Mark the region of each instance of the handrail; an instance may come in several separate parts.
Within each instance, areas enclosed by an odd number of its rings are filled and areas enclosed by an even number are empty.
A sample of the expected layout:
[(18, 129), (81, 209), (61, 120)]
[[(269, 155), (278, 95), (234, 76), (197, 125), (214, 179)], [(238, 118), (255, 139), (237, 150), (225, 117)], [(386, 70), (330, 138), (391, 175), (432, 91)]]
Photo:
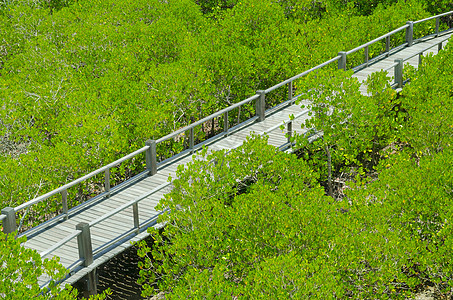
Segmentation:
[[(451, 38), (449, 37), (446, 38), (441, 40), (436, 44), (428, 46), (409, 56), (402, 59), (403, 62), (407, 61), (412, 58), (418, 55), (420, 55), (424, 52), (432, 48), (437, 46)], [(393, 63), (385, 69), (382, 70), (384, 71), (388, 71), (398, 65), (399, 64), (395, 62)]]
[(438, 51), (440, 51), (442, 47), (442, 43), (449, 39), (450, 39), (450, 37), (446, 37), (448, 38), (441, 39), (435, 44), (427, 46), (413, 54), (403, 58), (397, 59), (389, 66), (381, 71), (388, 71), (394, 68), (394, 82), (389, 85), (393, 88), (402, 88), (404, 84), (403, 79), (403, 70), (404, 66), (403, 63), (416, 56), (419, 56), (419, 64), (421, 61), (421, 56), (422, 58), (424, 52), (432, 48), (437, 46), (438, 47)]
[(135, 199), (128, 202), (122, 205), (114, 210), (107, 213), (95, 220), (89, 223), (89, 226), (92, 227), (96, 225), (114, 215), (137, 203), (145, 198), (158, 191), (172, 184), (172, 182), (167, 182), (163, 184), (162, 184), (148, 192), (145, 193), (139, 196)]
[(415, 24), (421, 23), (426, 21), (439, 18), (445, 16), (453, 14), (453, 11), (449, 11), (451, 12), (448, 12), (437, 15), (413, 22)]
[(416, 53), (402, 59), (404, 60), (402, 61), (406, 61), (416, 56), (421, 54), (426, 51), (448, 40), (450, 37), (443, 39), (438, 42), (437, 44), (428, 46), (421, 50)]
[(257, 99), (260, 96), (257, 94), (254, 95), (242, 101), (232, 105), (228, 107), (218, 111), (202, 119), (184, 127), (161, 138), (157, 140), (156, 139), (156, 143), (161, 143), (182, 133), (184, 133), (193, 128), (203, 123), (221, 115), (234, 109), (245, 104)]
[(94, 171), (82, 177), (75, 180), (56, 189), (50, 192), (40, 196), (28, 202), (22, 204), (14, 208), (15, 212), (17, 212), (32, 205), (40, 202), (56, 194), (60, 193), (77, 184), (81, 182), (105, 171), (117, 165), (122, 162), (135, 156), (147, 150), (150, 146), (145, 146), (140, 149), (133, 152), (113, 162)]
[(265, 91), (266, 94), (280, 87), (289, 83), (291, 83), (295, 80), (306, 75), (331, 63), (337, 61), (341, 58), (341, 56), (337, 56), (325, 62), (310, 69), (292, 77), (286, 80), (267, 89)]
[[(365, 63), (368, 64), (368, 47), (376, 42), (386, 38), (386, 49), (388, 54), (389, 50), (389, 37), (394, 34), (402, 30), (407, 29), (406, 38), (411, 40), (401, 44), (411, 46), (413, 39), (413, 25), (433, 19), (437, 19), (436, 26), (436, 35), (438, 35), (438, 25), (441, 17), (453, 14), (453, 11), (448, 12), (413, 22), (408, 22), (404, 25), (390, 32), (360, 46), (346, 52), (340, 52), (339, 55), (321, 64), (281, 82), (246, 99), (214, 113), (198, 121), (186, 126), (159, 139), (154, 142), (154, 146), (188, 131), (191, 131), (191, 148), (194, 149), (193, 140), (193, 128), (203, 123), (223, 114), (228, 118), (228, 112), (254, 100), (257, 100), (257, 112), (258, 120), (262, 121), (264, 118), (265, 95), (270, 92), (284, 85), (288, 84), (290, 99), (293, 99), (292, 94), (292, 85), (293, 81), (309, 73), (332, 63), (338, 60), (339, 65), (339, 69), (346, 69), (346, 58), (348, 54), (351, 54), (361, 49), (365, 48)], [(110, 188), (108, 178), (110, 168), (114, 167), (120, 163), (137, 155), (143, 152), (153, 152), (150, 146), (147, 145), (117, 160), (86, 175), (62, 186), (56, 189), (38, 197), (20, 205), (14, 208), (14, 213), (40, 202), (50, 197), (59, 193), (65, 194), (67, 189), (102, 172), (106, 172), (106, 185), (108, 184), (107, 192)], [(66, 198), (63, 201), (63, 213), (67, 215), (67, 203), (65, 204)], [(0, 220), (5, 220), (5, 216), (1, 214)], [(229, 132), (227, 127), (226, 132)]]
[(409, 27), (408, 23), (394, 30), (375, 39), (357, 47), (353, 49), (346, 52), (347, 55), (357, 52), (357, 51), (369, 46), (383, 39), (392, 35)]
[(80, 235), (83, 232), (80, 230), (75, 230), (74, 232), (58, 242), (58, 243), (44, 251), (40, 253), (40, 254), (42, 258), (50, 254), (56, 250), (61, 247), (69, 241), (74, 238)]
[[(96, 225), (121, 212), (153, 194), (167, 187), (173, 183), (171, 182), (167, 182), (162, 184), (148, 192), (144, 193), (136, 198), (103, 215), (97, 219), (93, 221), (88, 224), (90, 228)], [(279, 128), (283, 125), (290, 123), (304, 115), (305, 115), (311, 111), (308, 109), (306, 109), (301, 112), (297, 114), (291, 119), (288, 121), (283, 121), (258, 134), (263, 135), (267, 133), (271, 132)], [(109, 246), (113, 242), (108, 242), (100, 247), (103, 249)], [(139, 226), (139, 219), (135, 220), (136, 216), (134, 214), (134, 220), (135, 226)], [(239, 143), (232, 148), (236, 148), (238, 147), (243, 143)], [(140, 228), (135, 227), (130, 230), (136, 229)], [(65, 239), (71, 239), (69, 237)]]

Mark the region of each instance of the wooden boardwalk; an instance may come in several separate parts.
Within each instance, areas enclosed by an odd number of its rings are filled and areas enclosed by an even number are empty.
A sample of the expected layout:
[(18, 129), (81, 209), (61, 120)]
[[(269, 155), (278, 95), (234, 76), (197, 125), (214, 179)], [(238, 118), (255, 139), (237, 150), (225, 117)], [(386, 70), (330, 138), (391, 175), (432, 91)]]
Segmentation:
[[(156, 174), (152, 176), (144, 176), (140, 179), (135, 179), (133, 183), (122, 188), (109, 197), (101, 199), (94, 204), (62, 221), (58, 222), (42, 231), (29, 236), (25, 246), (36, 250), (40, 253), (48, 249), (75, 231), (76, 225), (83, 221), (89, 223), (146, 193), (163, 185), (163, 188), (154, 192), (139, 202), (139, 216), (140, 222), (155, 220), (158, 213), (154, 208), (162, 197), (172, 187), (167, 182), (168, 176), (175, 178), (177, 167), (188, 162), (192, 159), (192, 155), (188, 154), (183, 157), (158, 169)], [(92, 248), (94, 254), (93, 263), (86, 267), (76, 267), (70, 277), (66, 279), (65, 283), (72, 284), (91, 271), (125, 249), (131, 246), (131, 242), (140, 240), (147, 236), (146, 227), (142, 227), (138, 235), (134, 229), (133, 208), (129, 207), (104, 221), (90, 227)], [(297, 105), (292, 105), (268, 115), (264, 121), (250, 124), (236, 130), (227, 136), (207, 144), (209, 150), (232, 149), (239, 146), (251, 132), (261, 134), (287, 119), (290, 114), (296, 115), (304, 111)], [(80, 263), (78, 250), (77, 239), (73, 238), (47, 257), (60, 256), (60, 262), (68, 269), (74, 268), (76, 263)], [(279, 128), (275, 128), (268, 133), (270, 145), (279, 146), (287, 144), (286, 132), (282, 132)], [(300, 129), (302, 122), (309, 116), (305, 113), (305, 118), (301, 116), (293, 126)], [(40, 277), (40, 285), (45, 285), (50, 278)], [(114, 239), (118, 239), (117, 243), (102, 249), (105, 244), (109, 243)], [(158, 223), (150, 224), (157, 227)]]
[[(366, 80), (368, 76), (375, 72), (381, 71), (383, 70), (388, 71), (388, 76), (395, 77), (395, 60), (400, 59), (404, 59), (404, 64), (408, 64), (416, 68), (418, 68), (420, 61), (420, 54), (423, 56), (427, 56), (430, 54), (436, 55), (447, 43), (451, 33), (449, 34), (419, 42), (420, 43), (415, 44), (410, 47), (406, 47), (388, 57), (384, 58), (378, 62), (356, 72), (353, 76), (357, 78), (362, 83)], [(363, 83), (360, 89), (363, 95), (368, 95), (366, 88), (368, 88)]]
[[(52, 220), (24, 233), (28, 239), (24, 247), (35, 249), (45, 258), (57, 256), (70, 273), (63, 283), (72, 284), (88, 274), (94, 274), (93, 270), (130, 246), (132, 242), (141, 240), (147, 236), (146, 228), (159, 225), (156, 220), (160, 212), (154, 209), (163, 195), (171, 189), (171, 185), (168, 181), (168, 176), (174, 178), (178, 166), (188, 162), (193, 158), (190, 150), (169, 161), (157, 164), (155, 151), (156, 143), (172, 138), (182, 133), (191, 132), (191, 149), (197, 149), (193, 144), (193, 128), (194, 124), (146, 146), (129, 155), (131, 158), (138, 153), (146, 152), (147, 170), (134, 178), (111, 189), (110, 193), (104, 193), (79, 206), (68, 211)], [(260, 91), (255, 95), (229, 108), (220, 111), (210, 117), (225, 116), (228, 121), (228, 111), (245, 103), (256, 101), (257, 116), (231, 129), (226, 122), (224, 132), (204, 143), (210, 151), (235, 148), (242, 144), (248, 135), (253, 132), (259, 134), (269, 134), (269, 145), (289, 147), (286, 130), (282, 131), (280, 125), (290, 122), (293, 132), (303, 133), (300, 125), (308, 118), (308, 111), (293, 103), (292, 90), (292, 82), (312, 71), (333, 63), (341, 63), (342, 57), (346, 62), (346, 52), (321, 65), (287, 80), (265, 91)], [(396, 59), (403, 59), (414, 67), (418, 66), (420, 52), (423, 56), (431, 52), (436, 54), (441, 44), (442, 48), (452, 33), (448, 31), (437, 37), (426, 38), (411, 45), (405, 45), (363, 68), (353, 75), (362, 81), (373, 72), (388, 68), (390, 76), (394, 76), (394, 70), (398, 72)], [(264, 112), (265, 94), (283, 86), (288, 86), (289, 100), (277, 107)], [(30, 205), (56, 194), (65, 194), (70, 183), (53, 192), (36, 199), (32, 203), (12, 209), (12, 215)], [(110, 191), (109, 171), (113, 163), (94, 172), (106, 172), (106, 190)], [(51, 279), (43, 275), (39, 280), (41, 286), (45, 286)], [(4, 225), (14, 223), (6, 218), (6, 212), (1, 212)], [(401, 88), (397, 77), (392, 85), (396, 88)], [(410, 26), (406, 25), (397, 30), (410, 30)], [(362, 85), (361, 91), (366, 95), (366, 87)], [(294, 120), (290, 121), (289, 115), (297, 116)], [(393, 33), (389, 33), (381, 38), (386, 38)]]

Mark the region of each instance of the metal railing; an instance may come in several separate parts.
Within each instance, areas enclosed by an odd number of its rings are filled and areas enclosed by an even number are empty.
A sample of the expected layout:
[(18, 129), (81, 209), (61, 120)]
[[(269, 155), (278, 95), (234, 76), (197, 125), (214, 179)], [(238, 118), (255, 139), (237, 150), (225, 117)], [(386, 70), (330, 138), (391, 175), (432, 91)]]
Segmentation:
[[(67, 189), (99, 174), (104, 173), (105, 180), (104, 182), (105, 192), (99, 195), (108, 197), (112, 191), (110, 184), (110, 169), (115, 167), (121, 163), (145, 152), (146, 168), (144, 175), (155, 175), (159, 167), (184, 155), (192, 153), (205, 144), (215, 139), (219, 139), (252, 122), (265, 120), (266, 116), (282, 106), (293, 104), (299, 95), (294, 97), (294, 81), (316, 70), (320, 69), (338, 61), (338, 69), (346, 70), (347, 56), (363, 49), (365, 50), (364, 62), (366, 66), (372, 63), (369, 57), (369, 47), (373, 44), (385, 39), (386, 49), (384, 56), (388, 56), (395, 49), (410, 46), (414, 43), (413, 34), (414, 24), (418, 24), (429, 20), (436, 19), (435, 37), (452, 29), (439, 32), (439, 26), (440, 18), (453, 14), (449, 12), (414, 22), (410, 21), (405, 25), (351, 50), (339, 52), (339, 55), (321, 64), (277, 84), (265, 90), (260, 90), (254, 95), (238, 103), (232, 105), (213, 114), (165, 136), (157, 140), (147, 140), (145, 146), (117, 160), (65, 185), (14, 208), (9, 207), (2, 209), (0, 219), (3, 223), (3, 232), (8, 233), (17, 230), (16, 213), (22, 210), (58, 194), (62, 195), (62, 207), (63, 213), (55, 218), (56, 221), (68, 218), (71, 213), (67, 204)], [(129, 202), (89, 224), (85, 223), (78, 224), (75, 231), (49, 249), (41, 253), (42, 256), (47, 256), (77, 236), (79, 246), (80, 260), (79, 264), (89, 265), (92, 261), (93, 253), (89, 236), (89, 228), (101, 222), (131, 206), (133, 207), (134, 226), (133, 231), (136, 233), (153, 222), (140, 225), (138, 217), (138, 202), (160, 189), (171, 184), (167, 183)], [(159, 163), (157, 163), (157, 145), (171, 139), (175, 138), (179, 135), (188, 133), (189, 148)], [(220, 116), (224, 117), (223, 132), (207, 140), (195, 144), (194, 128), (204, 123)], [(255, 116), (233, 127), (228, 124), (228, 115), (232, 110), (255, 101)], [(266, 111), (266, 94), (286, 85), (288, 90), (288, 100)], [(390, 50), (390, 36), (406, 29), (406, 42)], [(389, 68), (395, 68), (397, 86), (402, 86), (402, 61), (397, 61)], [(288, 140), (287, 144), (291, 145), (290, 139), (292, 132), (292, 119), (270, 128), (274, 130), (283, 125), (287, 125)], [(96, 254), (109, 246), (113, 241), (95, 250)], [(308, 109), (297, 116), (297, 118), (307, 113)]]
[[(453, 15), (453, 11), (445, 13), (420, 20), (416, 21), (409, 21), (404, 25), (373, 40), (348, 51), (343, 51), (339, 53), (340, 58), (339, 61), (339, 69), (347, 70), (347, 56), (355, 53), (360, 50), (364, 49), (364, 56), (363, 63), (353, 68), (355, 72), (370, 65), (371, 64), (391, 55), (392, 52), (396, 52), (407, 46), (410, 47), (415, 43), (420, 42), (429, 38), (434, 38), (452, 30), (450, 30), (451, 28), (440, 32), (440, 18)], [(416, 39), (414, 39), (414, 25), (429, 21), (434, 19), (436, 20), (435, 30), (433, 34)], [(369, 51), (369, 47), (374, 44), (383, 40), (385, 39), (385, 51), (374, 58), (370, 58)], [(393, 48), (390, 48), (390, 42), (391, 36), (396, 34), (405, 30), (405, 42)]]
[(418, 56), (419, 58), (419, 65), (421, 64), (423, 53), (437, 46), (439, 52), (442, 48), (443, 43), (447, 41), (450, 38), (448, 37), (437, 42), (437, 44), (428, 46), (409, 56), (404, 58), (395, 59), (394, 63), (382, 71), (388, 71), (392, 69), (393, 67), (394, 71), (394, 81), (390, 86), (393, 88), (401, 88), (403, 87), (403, 83), (404, 63), (405, 62), (414, 57)]

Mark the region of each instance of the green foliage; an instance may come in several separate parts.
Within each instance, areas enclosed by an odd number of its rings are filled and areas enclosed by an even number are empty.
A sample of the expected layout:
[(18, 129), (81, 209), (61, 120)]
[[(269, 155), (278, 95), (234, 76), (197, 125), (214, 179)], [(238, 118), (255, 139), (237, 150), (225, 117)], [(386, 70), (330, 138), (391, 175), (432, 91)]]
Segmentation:
[(387, 256), (381, 256), (379, 276), (383, 277), (383, 282), (392, 282), (393, 288), (407, 290), (428, 283), (432, 283), (445, 292), (449, 290), (453, 274), (448, 258), (452, 252), (451, 242), (452, 218), (451, 206), (452, 196), (451, 188), (452, 152), (451, 146), (443, 152), (420, 160), (419, 165), (405, 153), (398, 155), (386, 162), (387, 167), (379, 175), (379, 179), (366, 187), (349, 190), (348, 196), (360, 210), (355, 213), (362, 216), (365, 230), (385, 239), (379, 247), (379, 252), (391, 254)]
[(155, 240), (151, 247), (142, 241), (139, 255), (145, 258), (141, 265), (141, 282), (145, 284), (144, 294), (150, 294), (155, 289), (168, 292), (168, 299), (229, 297), (250, 298), (349, 298), (363, 299), (379, 295), (383, 298), (405, 299), (426, 284), (433, 284), (444, 293), (449, 290), (453, 272), (449, 264), (451, 253), (452, 214), (449, 207), (452, 200), (452, 157), (451, 148), (435, 156), (422, 158), (418, 165), (404, 152), (386, 160), (378, 179), (362, 187), (362, 181), (351, 185), (346, 198), (340, 201), (333, 201), (323, 195), (322, 188), (315, 183), (317, 176), (303, 161), (265, 145), (265, 139), (255, 138), (227, 155), (223, 151), (202, 156), (184, 168), (179, 168), (174, 190), (161, 201), (159, 209), (170, 208), (159, 220), (167, 224), (162, 231), (150, 230)]
[[(452, 254), (452, 189), (453, 151), (451, 145), (453, 117), (449, 111), (451, 96), (451, 51), (449, 46), (439, 56), (426, 58), (419, 71), (411, 70), (405, 75), (412, 79), (399, 96), (389, 87), (389, 79), (383, 71), (373, 74), (367, 80), (369, 97), (360, 95), (357, 81), (347, 72), (321, 71), (297, 82), (297, 88), (310, 103), (314, 118), (307, 121), (305, 127), (323, 130), (323, 138), (310, 144), (299, 137), (298, 142), (311, 155), (300, 160), (264, 145), (265, 140), (254, 138), (227, 155), (223, 152), (204, 154), (179, 171), (174, 190), (160, 203), (160, 209), (170, 208), (159, 220), (167, 224), (162, 231), (152, 231), (155, 241), (152, 247), (142, 243), (139, 253), (145, 259), (141, 266), (141, 282), (145, 284), (145, 295), (155, 289), (165, 291), (168, 298), (295, 298), (350, 298), (361, 299), (374, 298), (407, 299), (428, 285), (434, 285), (438, 292), (446, 296), (452, 289), (453, 273), (449, 260)], [(316, 182), (325, 179), (325, 148), (329, 150), (334, 171), (353, 171), (360, 175), (345, 187), (346, 197), (336, 200), (323, 196), (322, 189)]]
[[(176, 286), (190, 286), (191, 273), (216, 268), (224, 269), (229, 282), (247, 284), (250, 272), (265, 259), (291, 252), (295, 249), (308, 248), (315, 244), (322, 242), (317, 236), (312, 236), (308, 233), (325, 220), (323, 207), (327, 204), (321, 188), (316, 184), (316, 174), (309, 170), (305, 164), (294, 156), (280, 152), (273, 147), (267, 145), (266, 139), (255, 138), (227, 154), (222, 151), (209, 154), (205, 153), (187, 166), (178, 170), (178, 177), (174, 182), (174, 188), (159, 205), (158, 209), (169, 208), (172, 213), (166, 213), (158, 220), (169, 224), (162, 233), (152, 231), (158, 248), (152, 251), (153, 258), (162, 263), (152, 263), (148, 259), (143, 263), (142, 282), (146, 282), (149, 275), (151, 282), (158, 276), (162, 276), (159, 289), (167, 289)], [(316, 256), (316, 248), (314, 252), (306, 251), (307, 258)], [(148, 249), (142, 244), (143, 249), (139, 254), (144, 257)], [(319, 214), (317, 218), (313, 218), (312, 209), (316, 210)], [(148, 286), (144, 293), (152, 292)]]
[[(371, 13), (356, 12), (356, 4), (343, 7), (344, 2), (326, 1), (271, 1), (209, 2), (144, 0), (131, 2), (105, 1), (18, 1), (3, 3), (0, 15), (0, 107), (0, 134), (18, 146), (27, 145), (24, 152), (17, 156), (1, 155), (6, 162), (0, 166), (0, 197), (11, 206), (15, 206), (73, 179), (81, 176), (142, 146), (145, 140), (163, 136), (211, 113), (253, 95), (257, 89), (264, 89), (335, 56), (339, 52), (360, 44), (402, 25), (408, 19), (415, 19), (427, 16), (419, 2), (378, 5), (374, 2), (367, 6)], [(95, 178), (69, 192), (74, 205), (101, 190)], [(117, 173), (112, 173), (112, 185), (143, 170), (142, 157), (122, 165)], [(159, 157), (164, 159), (187, 147), (187, 138), (177, 138), (159, 147)], [(229, 114), (230, 123), (235, 124), (255, 114), (255, 107), (251, 104)], [(288, 97), (283, 87), (267, 95), (267, 106), (277, 104)], [(201, 140), (208, 136), (206, 125), (195, 129), (196, 140)], [(55, 214), (61, 209), (53, 198), (42, 206), (49, 206)], [(362, 57), (358, 56), (347, 57), (350, 64), (360, 64)], [(379, 54), (383, 46), (369, 49), (372, 56)], [(432, 23), (430, 28), (416, 27), (420, 33), (432, 31)], [(402, 42), (403, 36), (392, 39), (392, 45)]]
[(49, 299), (53, 297), (56, 299), (76, 299), (77, 294), (75, 290), (65, 289), (60, 291), (55, 282), (51, 282), (48, 289), (48, 293), (40, 289), (38, 282), (38, 277), (45, 274), (54, 278), (54, 280), (59, 280), (66, 276), (67, 270), (58, 263), (58, 259), (54, 258), (50, 260), (46, 259), (42, 261), (40, 255), (34, 250), (24, 248), (21, 244), (27, 239), (24, 237), (16, 239), (16, 233), (12, 233), (7, 235), (0, 231), (0, 240), (2, 244), (0, 248), (0, 255), (2, 263), (0, 270), (0, 276), (1, 280), (0, 289), (0, 295), (5, 299)]
[(399, 110), (400, 106), (395, 93), (389, 86), (389, 79), (384, 72), (378, 72), (371, 75), (367, 81), (369, 96), (363, 96), (359, 90), (360, 83), (355, 79), (351, 77), (351, 72), (338, 71), (334, 73), (322, 71), (308, 76), (301, 88), (304, 94), (303, 98), (308, 100), (312, 117), (306, 121), (303, 127), (309, 131), (306, 135), (314, 131), (321, 134), (321, 138), (314, 141), (301, 137), (296, 138), (298, 147), (302, 148), (302, 156), (311, 166), (322, 174), (322, 179), (327, 181), (330, 195), (332, 188), (332, 175), (344, 172), (348, 173), (352, 171), (358, 175), (363, 175), (367, 172), (373, 171), (383, 155), (382, 150), (396, 141), (402, 120)]
[[(21, 244), (27, 241), (25, 236), (17, 238), (17, 232), (5, 234), (0, 230), (0, 259), (2, 262), (0, 269), (0, 295), (2, 299), (78, 299), (78, 295), (77, 291), (68, 285), (64, 288), (55, 283), (67, 276), (68, 271), (59, 262), (59, 258), (55, 257), (43, 260), (37, 251), (26, 248)], [(52, 279), (46, 288), (41, 289), (37, 279), (42, 276), (45, 276)], [(88, 297), (91, 300), (101, 300), (106, 298), (106, 296), (111, 294), (110, 289), (102, 293)]]
[(409, 143), (417, 153), (427, 155), (440, 152), (444, 149), (451, 147), (453, 143), (453, 128), (452, 124), (453, 116), (452, 110), (450, 109), (453, 103), (453, 85), (451, 80), (453, 61), (453, 51), (451, 46), (447, 44), (447, 47), (437, 55), (429, 57), (423, 59), (423, 63), (419, 70), (411, 74), (412, 82), (403, 90), (401, 99), (402, 107), (407, 110), (408, 119), (402, 131), (402, 137), (403, 141)]

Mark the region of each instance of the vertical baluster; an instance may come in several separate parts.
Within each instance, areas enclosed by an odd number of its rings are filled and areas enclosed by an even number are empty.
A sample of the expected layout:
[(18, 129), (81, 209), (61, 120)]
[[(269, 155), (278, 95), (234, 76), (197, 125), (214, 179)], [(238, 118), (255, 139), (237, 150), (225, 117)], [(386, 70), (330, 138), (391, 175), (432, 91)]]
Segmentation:
[(288, 100), (292, 100), (293, 96), (293, 83), (292, 81), (288, 83)]
[(386, 36), (386, 48), (385, 52), (386, 50), (386, 54), (387, 58), (389, 56), (390, 46), (390, 36)]
[(133, 204), (133, 212), (134, 228), (136, 229), (136, 233), (138, 234), (140, 230), (139, 216), (138, 209), (138, 204), (137, 202)]
[(194, 153), (194, 129), (192, 126), (189, 131), (189, 148), (191, 149), (191, 153)]
[(290, 147), (292, 148), (292, 140), (291, 142), (292, 136), (292, 121), (289, 121), (287, 124), (287, 142), (290, 143)]
[(106, 169), (108, 170), (105, 170), (105, 183), (104, 185), (107, 199), (109, 196), (110, 198), (110, 188), (111, 190), (110, 181), (110, 169)]
[(364, 62), (368, 67), (369, 55), (369, 48), (367, 45), (364, 49)]
[(418, 67), (420, 67), (422, 63), (422, 59), (423, 53), (421, 53), (419, 54)]
[(228, 116), (228, 112), (227, 110), (224, 114), (224, 132), (228, 134), (229, 128), (229, 121)]
[(438, 51), (439, 53), (442, 49), (442, 42), (438, 43)]
[(62, 204), (63, 210), (63, 214), (65, 214), (65, 220), (69, 219), (68, 218), (68, 211), (67, 194), (68, 194), (66, 189), (61, 192), (62, 198)]
[(438, 37), (439, 33), (439, 27), (440, 19), (438, 16), (436, 19), (436, 23), (435, 36)]

